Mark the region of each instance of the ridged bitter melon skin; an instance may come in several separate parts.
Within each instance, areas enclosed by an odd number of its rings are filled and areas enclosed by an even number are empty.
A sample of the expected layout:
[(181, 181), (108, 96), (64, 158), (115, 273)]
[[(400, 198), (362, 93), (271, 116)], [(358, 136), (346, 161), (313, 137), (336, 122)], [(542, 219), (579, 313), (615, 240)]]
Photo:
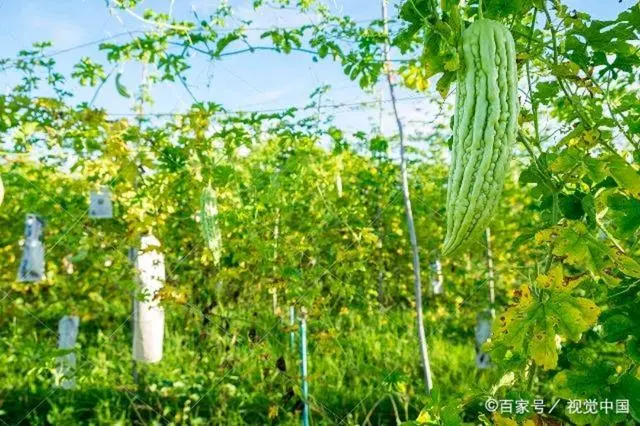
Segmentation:
[(482, 231), (489, 223), (500, 197), (516, 136), (518, 111), (516, 55), (514, 41), (508, 29), (499, 23), (486, 19), (480, 19), (469, 26), (462, 34), (461, 51), (461, 68), (458, 72), (451, 169), (449, 174), (446, 213), (447, 230), (442, 254), (450, 254), (462, 248)]
[(218, 222), (218, 218), (217, 195), (215, 191), (212, 187), (208, 186), (203, 189), (201, 196), (201, 204), (200, 219), (203, 236), (206, 243), (212, 254), (214, 262), (216, 265), (220, 262), (222, 247), (222, 240)]

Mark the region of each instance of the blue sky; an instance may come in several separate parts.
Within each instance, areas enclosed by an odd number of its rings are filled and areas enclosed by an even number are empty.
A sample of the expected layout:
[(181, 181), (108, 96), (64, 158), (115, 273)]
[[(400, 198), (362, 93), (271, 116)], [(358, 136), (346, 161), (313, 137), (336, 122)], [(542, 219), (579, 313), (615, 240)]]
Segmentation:
[[(200, 58), (193, 58), (193, 69), (188, 73), (188, 82), (199, 100), (219, 102), (231, 109), (266, 110), (306, 104), (310, 93), (321, 84), (330, 84), (333, 88), (326, 98), (327, 103), (351, 103), (363, 100), (376, 100), (379, 95), (362, 91), (344, 75), (338, 65), (330, 61), (313, 62), (309, 55), (295, 53), (288, 56), (270, 52), (261, 52), (230, 57), (213, 63)], [(53, 40), (55, 50), (62, 50), (129, 31), (145, 29), (145, 24), (120, 11), (109, 11), (104, 0), (0, 0), (0, 57), (14, 57), (18, 50), (29, 48), (34, 41)], [(266, 9), (257, 14), (252, 11), (248, 0), (230, 0), (238, 16), (253, 19), (255, 27), (294, 26), (312, 21), (314, 17), (287, 11)], [(179, 83), (158, 87), (154, 92), (156, 102), (147, 112), (171, 112), (183, 110), (193, 101)], [(585, 11), (600, 19), (614, 18), (619, 12), (634, 4), (635, 0), (564, 0), (569, 7)], [(324, 0), (337, 12), (341, 12), (357, 20), (377, 19), (380, 15), (379, 0)], [(347, 130), (359, 130), (378, 122), (378, 112), (375, 107), (369, 111), (362, 111), (358, 108), (342, 108), (330, 111), (336, 115), (336, 123)], [(130, 112), (131, 101), (118, 96), (113, 84), (108, 84), (95, 103), (114, 114)], [(55, 55), (61, 70), (68, 73), (81, 56), (89, 56), (106, 63), (96, 45)], [(189, 16), (193, 7), (204, 17), (217, 0), (174, 0), (173, 13), (178, 17)], [(430, 111), (429, 105), (423, 100), (402, 101), (401, 111), (407, 120), (421, 117)], [(122, 80), (132, 88), (141, 78), (140, 66), (125, 65)], [(147, 7), (160, 11), (168, 11), (170, 0), (145, 0), (140, 10)], [(78, 100), (90, 100), (94, 89), (75, 88), (74, 92)], [(6, 91), (14, 80), (9, 72), (1, 77), (0, 88)], [(387, 103), (383, 121), (386, 129), (393, 127)], [(382, 93), (385, 100), (388, 96), (385, 88)], [(416, 95), (403, 92), (402, 97)], [(127, 35), (116, 40), (126, 40)]]

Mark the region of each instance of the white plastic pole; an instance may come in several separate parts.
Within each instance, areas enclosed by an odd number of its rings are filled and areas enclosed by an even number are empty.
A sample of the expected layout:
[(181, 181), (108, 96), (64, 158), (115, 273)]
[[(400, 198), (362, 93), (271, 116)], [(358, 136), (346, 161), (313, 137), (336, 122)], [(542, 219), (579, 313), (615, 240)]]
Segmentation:
[(303, 400), (302, 425), (305, 426), (309, 426), (309, 393), (307, 377), (307, 336), (306, 331), (307, 327), (306, 318), (306, 312), (303, 307), (300, 317), (300, 346), (301, 368), (301, 381), (302, 379), (301, 387)]
[[(135, 298), (133, 306), (133, 360), (149, 363), (159, 362), (162, 358), (163, 354), (164, 322), (164, 311), (156, 299), (157, 293), (163, 286), (165, 279), (164, 257), (157, 249), (161, 243), (152, 235), (142, 236), (141, 243), (141, 249), (136, 258), (135, 264), (138, 272), (138, 277), (140, 296)], [(140, 300), (143, 296), (145, 300)]]

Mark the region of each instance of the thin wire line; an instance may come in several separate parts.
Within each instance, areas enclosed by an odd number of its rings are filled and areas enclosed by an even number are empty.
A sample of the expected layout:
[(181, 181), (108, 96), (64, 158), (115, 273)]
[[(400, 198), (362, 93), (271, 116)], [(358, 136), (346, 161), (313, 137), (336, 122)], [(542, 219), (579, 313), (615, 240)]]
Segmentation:
[[(369, 105), (375, 105), (379, 103), (388, 103), (392, 100), (373, 100), (369, 101), (363, 100), (364, 101), (349, 103), (327, 104), (314, 107), (317, 109), (336, 109), (360, 106)], [(190, 112), (179, 113), (175, 112), (169, 112), (147, 113), (139, 114), (131, 112), (132, 113), (110, 113), (109, 116), (114, 117), (125, 117), (136, 116), (159, 117), (182, 116), (190, 115)], [(298, 106), (298, 107), (262, 109), (263, 110), (234, 110), (226, 111), (229, 113), (268, 113), (283, 112), (289, 110), (303, 110), (307, 107), (302, 107)], [(398, 98), (397, 101), (411, 101), (428, 99), (428, 96), (410, 96), (402, 98)]]
[[(68, 47), (38, 56), (38, 58), (49, 58), (80, 49), (93, 46), (102, 43), (110, 41), (127, 35), (136, 34), (144, 34), (148, 32), (144, 30), (131, 30), (115, 34), (109, 37), (105, 37), (97, 39), (77, 45)], [(299, 26), (286, 26), (282, 27), (253, 27), (230, 29), (221, 29), (215, 30), (216, 33), (225, 34), (237, 31), (262, 31), (262, 32), (278, 30), (290, 30), (299, 29)], [(375, 19), (367, 19), (365, 20), (351, 21), (355, 23), (366, 23), (375, 21)], [(334, 25), (330, 25), (330, 27), (336, 27), (340, 25), (336, 24)], [(1, 8), (4, 3), (0, 3)]]

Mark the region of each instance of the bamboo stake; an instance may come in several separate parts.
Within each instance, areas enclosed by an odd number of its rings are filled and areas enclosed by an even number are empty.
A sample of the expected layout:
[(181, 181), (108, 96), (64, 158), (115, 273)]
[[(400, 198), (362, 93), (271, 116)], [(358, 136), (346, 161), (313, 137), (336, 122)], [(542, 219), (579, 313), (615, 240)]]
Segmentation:
[[(382, 211), (380, 207), (380, 201), (378, 198), (378, 205), (376, 211), (376, 219), (380, 227), (380, 251), (381, 259), (379, 265), (377, 284), (377, 291), (378, 299), (381, 309), (383, 308), (384, 300), (384, 262), (382, 258), (383, 248), (383, 243), (385, 236), (385, 228), (382, 219)], [(378, 123), (379, 121), (379, 127), (378, 131), (381, 136), (383, 135), (383, 102), (382, 104), (383, 91), (382, 84), (377, 92), (377, 96), (379, 112)]]

